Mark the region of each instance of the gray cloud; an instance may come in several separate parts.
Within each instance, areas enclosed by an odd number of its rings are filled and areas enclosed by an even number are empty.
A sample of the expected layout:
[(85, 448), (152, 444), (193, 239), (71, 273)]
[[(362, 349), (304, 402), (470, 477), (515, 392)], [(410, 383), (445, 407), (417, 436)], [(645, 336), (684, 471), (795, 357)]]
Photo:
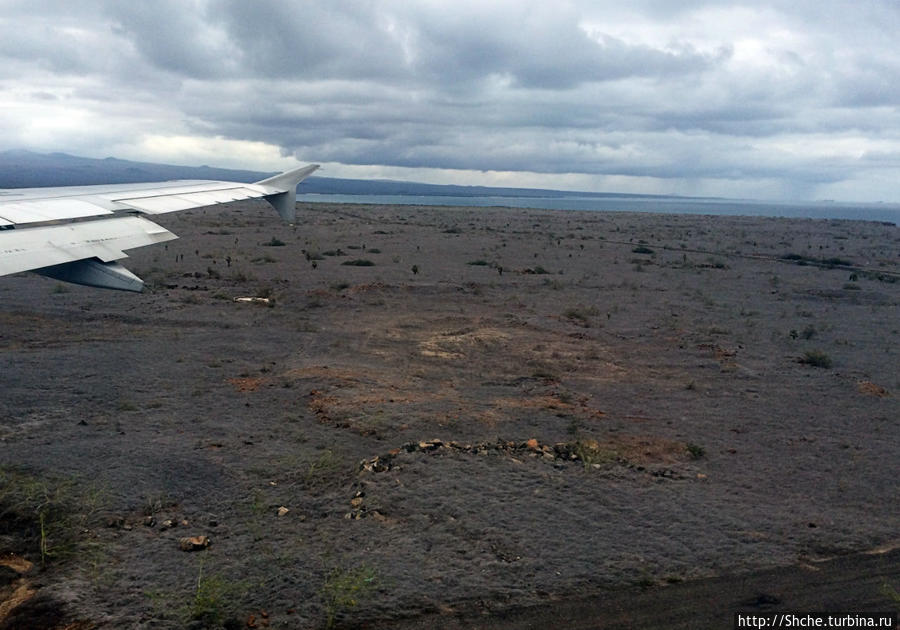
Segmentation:
[(900, 9), (892, 0), (742, 3), (721, 1), (542, 2), (493, 2), (417, 3), (336, 0), (328, 3), (226, 0), (67, 3), (46, 1), (8, 2), (0, 11), (0, 97), (9, 105), (0, 129), (11, 145), (94, 154), (117, 150), (139, 152), (147, 137), (216, 138), (273, 145), (280, 153), (337, 164), (494, 171), (523, 171), (535, 186), (534, 174), (595, 176), (599, 186), (611, 176), (636, 191), (690, 190), (715, 194), (746, 190), (750, 182), (768, 182), (759, 194), (829, 195), (832, 189), (860, 196), (895, 196), (884, 173), (900, 171), (900, 53), (892, 42), (900, 22)]

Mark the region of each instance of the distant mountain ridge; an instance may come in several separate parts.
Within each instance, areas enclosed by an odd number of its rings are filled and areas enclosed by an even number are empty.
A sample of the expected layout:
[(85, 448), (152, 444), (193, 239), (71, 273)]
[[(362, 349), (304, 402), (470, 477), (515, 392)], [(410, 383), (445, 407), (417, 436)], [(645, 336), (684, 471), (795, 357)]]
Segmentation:
[[(161, 181), (177, 179), (200, 179), (250, 182), (257, 181), (274, 173), (220, 168), (206, 166), (192, 167), (132, 161), (115, 158), (95, 159), (60, 153), (45, 154), (17, 149), (0, 152), (0, 188), (89, 185)], [(539, 197), (563, 198), (568, 197), (673, 198), (669, 196), (614, 193), (595, 193), (522, 188), (428, 184), (404, 181), (347, 179), (312, 176), (302, 183), (302, 192), (320, 194), (437, 196), (466, 197)]]

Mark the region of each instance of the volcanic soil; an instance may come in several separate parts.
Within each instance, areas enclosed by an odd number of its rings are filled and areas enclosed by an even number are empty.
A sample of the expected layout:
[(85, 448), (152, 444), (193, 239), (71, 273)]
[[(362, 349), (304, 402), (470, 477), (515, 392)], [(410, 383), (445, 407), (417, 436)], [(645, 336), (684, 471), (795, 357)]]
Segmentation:
[(896, 611), (900, 597), (900, 490), (897, 461), (900, 444), (900, 231), (893, 225), (854, 221), (301, 203), (296, 226), (281, 225), (269, 207), (255, 201), (162, 217), (181, 240), (133, 252), (126, 264), (149, 283), (143, 295), (75, 287), (31, 274), (0, 278), (0, 628), (250, 628), (730, 627), (736, 611)]

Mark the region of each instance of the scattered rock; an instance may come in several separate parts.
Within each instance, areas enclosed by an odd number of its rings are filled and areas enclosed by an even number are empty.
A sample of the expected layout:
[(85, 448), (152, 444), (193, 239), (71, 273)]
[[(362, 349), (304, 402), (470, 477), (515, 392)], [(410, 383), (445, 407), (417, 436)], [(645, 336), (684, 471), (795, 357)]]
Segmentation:
[(144, 518), (144, 525), (151, 528), (155, 526), (156, 524), (156, 520), (154, 516), (150, 515)]
[(210, 545), (210, 541), (208, 537), (204, 535), (199, 536), (179, 538), (179, 548), (183, 551), (189, 552), (193, 551), (197, 551), (205, 549)]
[(106, 526), (110, 528), (121, 528), (125, 525), (125, 521), (124, 517), (118, 516), (112, 516), (107, 518)]
[[(583, 438), (570, 442), (562, 442), (551, 445), (540, 443), (535, 437), (522, 442), (500, 440), (473, 444), (461, 444), (453, 441), (447, 442), (436, 439), (407, 443), (384, 454), (360, 462), (359, 472), (384, 473), (395, 468), (396, 461), (403, 453), (453, 451), (476, 455), (500, 454), (508, 456), (518, 463), (522, 463), (518, 456), (540, 457), (559, 467), (562, 462), (582, 462), (595, 469), (604, 469), (614, 464), (639, 472), (647, 472), (658, 478), (673, 479), (686, 479), (680, 472), (669, 468), (649, 469), (635, 462), (658, 459), (669, 464), (679, 462), (683, 446), (673, 442), (659, 445), (640, 437), (622, 438), (622, 446), (617, 442), (608, 446), (590, 438)], [(611, 458), (609, 462), (596, 462), (597, 457)], [(619, 445), (623, 447), (623, 452), (618, 452)], [(356, 502), (353, 507), (359, 507)]]
[(166, 529), (170, 529), (176, 526), (176, 522), (172, 519), (167, 519), (163, 521), (161, 525), (161, 529), (165, 530)]
[(280, 506), (277, 510), (277, 516), (282, 517), (289, 513), (290, 510), (286, 507), (284, 506)]

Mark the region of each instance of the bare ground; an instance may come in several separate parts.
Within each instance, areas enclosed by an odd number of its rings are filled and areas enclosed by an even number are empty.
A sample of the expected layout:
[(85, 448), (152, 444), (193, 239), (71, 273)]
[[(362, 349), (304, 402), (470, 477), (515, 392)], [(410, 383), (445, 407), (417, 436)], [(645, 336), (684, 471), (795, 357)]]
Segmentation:
[[(133, 253), (131, 266), (152, 288), (136, 296), (74, 287), (31, 275), (2, 279), (0, 445), (0, 628), (324, 627), (545, 627), (562, 619), (571, 627), (727, 627), (738, 609), (896, 610), (900, 586), (897, 467), (900, 376), (900, 232), (893, 226), (865, 222), (319, 204), (300, 207), (298, 227), (279, 226), (264, 203), (185, 213), (167, 221), (182, 240)], [(191, 553), (180, 550), (179, 539), (203, 535), (211, 544)], [(270, 304), (234, 302), (235, 297), (266, 297)]]

